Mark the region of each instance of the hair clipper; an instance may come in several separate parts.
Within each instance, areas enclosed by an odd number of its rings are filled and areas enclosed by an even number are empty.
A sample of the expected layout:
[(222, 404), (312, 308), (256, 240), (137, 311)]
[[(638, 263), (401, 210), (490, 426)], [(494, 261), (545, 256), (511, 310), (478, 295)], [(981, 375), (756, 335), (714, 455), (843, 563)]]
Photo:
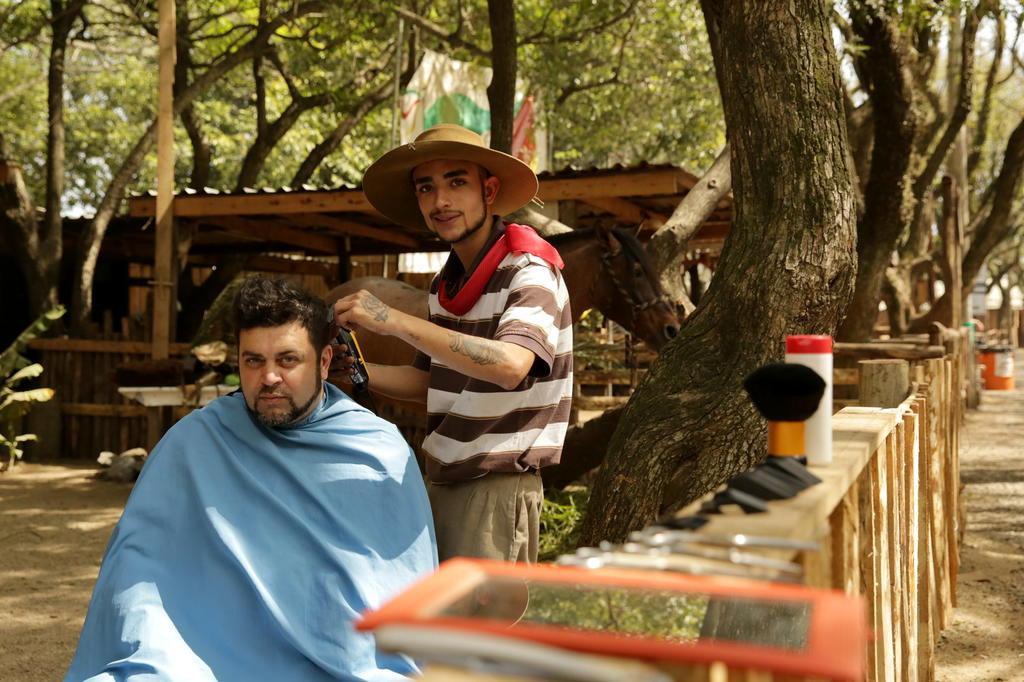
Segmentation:
[(369, 381), (368, 374), (358, 342), (355, 333), (339, 326), (336, 341), (340, 344), (344, 344), (347, 348), (345, 355), (354, 358), (354, 364), (353, 371), (350, 376), (350, 380), (356, 394), (362, 394), (368, 392), (369, 388)]

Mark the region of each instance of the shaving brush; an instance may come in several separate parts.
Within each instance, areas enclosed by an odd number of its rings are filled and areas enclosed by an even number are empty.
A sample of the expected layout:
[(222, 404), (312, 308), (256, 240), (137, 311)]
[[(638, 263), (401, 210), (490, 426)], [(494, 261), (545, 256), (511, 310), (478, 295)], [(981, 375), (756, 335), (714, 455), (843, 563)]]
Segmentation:
[(772, 363), (757, 369), (746, 378), (743, 385), (755, 407), (768, 421), (768, 455), (784, 457), (801, 457), (805, 455), (804, 423), (817, 409), (826, 386), (824, 380), (813, 370), (803, 365), (780, 363)]

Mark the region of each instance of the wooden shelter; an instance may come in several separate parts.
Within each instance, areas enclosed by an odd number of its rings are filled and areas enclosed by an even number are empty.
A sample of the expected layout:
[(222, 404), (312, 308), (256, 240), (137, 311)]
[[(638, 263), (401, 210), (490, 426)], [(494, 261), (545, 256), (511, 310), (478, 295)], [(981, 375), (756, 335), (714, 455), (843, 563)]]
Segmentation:
[[(334, 256), (344, 253), (388, 253), (447, 250), (447, 246), (428, 233), (393, 224), (373, 209), (358, 186), (328, 188), (305, 186), (298, 188), (262, 188), (230, 192), (186, 190), (175, 197), (172, 207), (180, 228), (196, 228), (195, 251), (235, 250), (239, 245), (268, 251), (299, 250), (307, 253)], [(573, 227), (588, 227), (601, 220), (639, 228), (649, 234), (663, 224), (681, 199), (698, 182), (695, 175), (675, 165), (645, 163), (627, 167), (572, 169), (541, 173), (538, 198), (545, 206), (544, 212)], [(693, 240), (695, 250), (720, 247), (731, 220), (731, 199), (724, 199)], [(149, 219), (155, 216), (156, 200), (152, 193), (130, 199), (128, 217)]]
[[(330, 188), (306, 186), (299, 188), (268, 188), (226, 192), (211, 189), (182, 191), (174, 197), (172, 208), (179, 234), (191, 235), (187, 253), (188, 265), (206, 268), (217, 265), (227, 255), (250, 254), (246, 269), (322, 276), (329, 287), (352, 277), (352, 256), (384, 256), (413, 252), (447, 251), (449, 247), (430, 233), (393, 224), (372, 208), (359, 187), (343, 186)], [(603, 224), (637, 229), (642, 239), (655, 233), (698, 180), (693, 174), (672, 164), (642, 165), (579, 169), (570, 167), (540, 174), (539, 202), (534, 208), (577, 229)], [(153, 231), (148, 229), (156, 214), (156, 199), (152, 193), (130, 199), (128, 213), (114, 224), (104, 244), (105, 256), (158, 265), (154, 262)], [(714, 265), (732, 219), (731, 196), (722, 200), (690, 243), (690, 262)], [(381, 272), (372, 274), (390, 274), (386, 264)], [(170, 259), (185, 254), (169, 254)]]

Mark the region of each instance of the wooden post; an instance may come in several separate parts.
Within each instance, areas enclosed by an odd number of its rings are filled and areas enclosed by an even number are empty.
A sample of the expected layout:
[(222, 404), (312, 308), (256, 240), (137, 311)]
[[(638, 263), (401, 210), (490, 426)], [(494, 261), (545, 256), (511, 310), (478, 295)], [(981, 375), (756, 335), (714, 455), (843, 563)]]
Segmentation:
[(853, 481), (848, 491), (830, 517), (830, 525), (832, 540), (831, 554), (832, 558), (832, 588), (841, 590), (850, 595), (858, 595), (861, 589), (860, 560), (861, 544), (863, 540), (859, 533), (859, 527), (861, 515), (860, 506), (860, 478)]
[(933, 507), (929, 490), (931, 442), (929, 400), (930, 386), (922, 381), (918, 386), (918, 395), (914, 408), (918, 426), (918, 440), (915, 453), (916, 459), (914, 493), (917, 497), (919, 528), (917, 536), (917, 580), (919, 621), (918, 626), (918, 679), (922, 681), (932, 680), (934, 676), (934, 651), (939, 613), (939, 591), (936, 573), (935, 548), (933, 542)]
[(154, 265), (154, 279), (152, 357), (157, 360), (169, 357), (169, 351), (173, 294), (173, 196), (174, 192), (173, 87), (175, 56), (175, 0), (159, 0), (158, 8), (159, 24), (158, 38), (159, 46), (159, 101), (158, 106), (156, 231)]
[[(173, 86), (175, 58), (176, 21), (174, 0), (158, 0), (159, 84), (157, 146), (157, 183), (155, 251), (154, 258), (152, 354), (153, 359), (165, 359), (169, 357), (174, 299), (174, 283), (177, 273), (174, 263), (174, 244), (173, 201), (174, 197)], [(166, 423), (163, 409), (147, 408), (147, 448), (151, 450), (164, 432)]]
[(889, 408), (898, 407), (906, 398), (909, 394), (910, 387), (908, 362), (904, 360), (888, 359), (860, 361), (859, 402), (862, 406)]

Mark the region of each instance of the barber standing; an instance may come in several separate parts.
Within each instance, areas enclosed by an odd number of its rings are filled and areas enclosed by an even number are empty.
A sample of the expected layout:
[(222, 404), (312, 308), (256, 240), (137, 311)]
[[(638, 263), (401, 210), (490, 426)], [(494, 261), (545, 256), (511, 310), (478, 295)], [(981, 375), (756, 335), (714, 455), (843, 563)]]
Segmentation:
[(440, 559), (462, 556), (533, 562), (537, 560), (540, 512), (543, 500), (540, 468), (558, 463), (568, 423), (572, 388), (572, 319), (559, 253), (530, 227), (504, 223), (501, 217), (526, 205), (538, 191), (537, 177), (527, 165), (512, 156), (488, 148), (478, 134), (456, 125), (442, 124), (423, 132), (415, 141), (387, 152), (366, 171), (362, 186), (373, 207), (397, 224), (429, 230), (451, 246), (450, 258), (429, 287), (429, 321), (393, 309), (365, 290), (336, 301), (334, 314), (339, 325), (398, 337), (418, 350), (412, 366), (367, 365), (373, 391), (395, 399), (427, 402), (428, 435), (423, 444), (430, 502), (433, 510)]

